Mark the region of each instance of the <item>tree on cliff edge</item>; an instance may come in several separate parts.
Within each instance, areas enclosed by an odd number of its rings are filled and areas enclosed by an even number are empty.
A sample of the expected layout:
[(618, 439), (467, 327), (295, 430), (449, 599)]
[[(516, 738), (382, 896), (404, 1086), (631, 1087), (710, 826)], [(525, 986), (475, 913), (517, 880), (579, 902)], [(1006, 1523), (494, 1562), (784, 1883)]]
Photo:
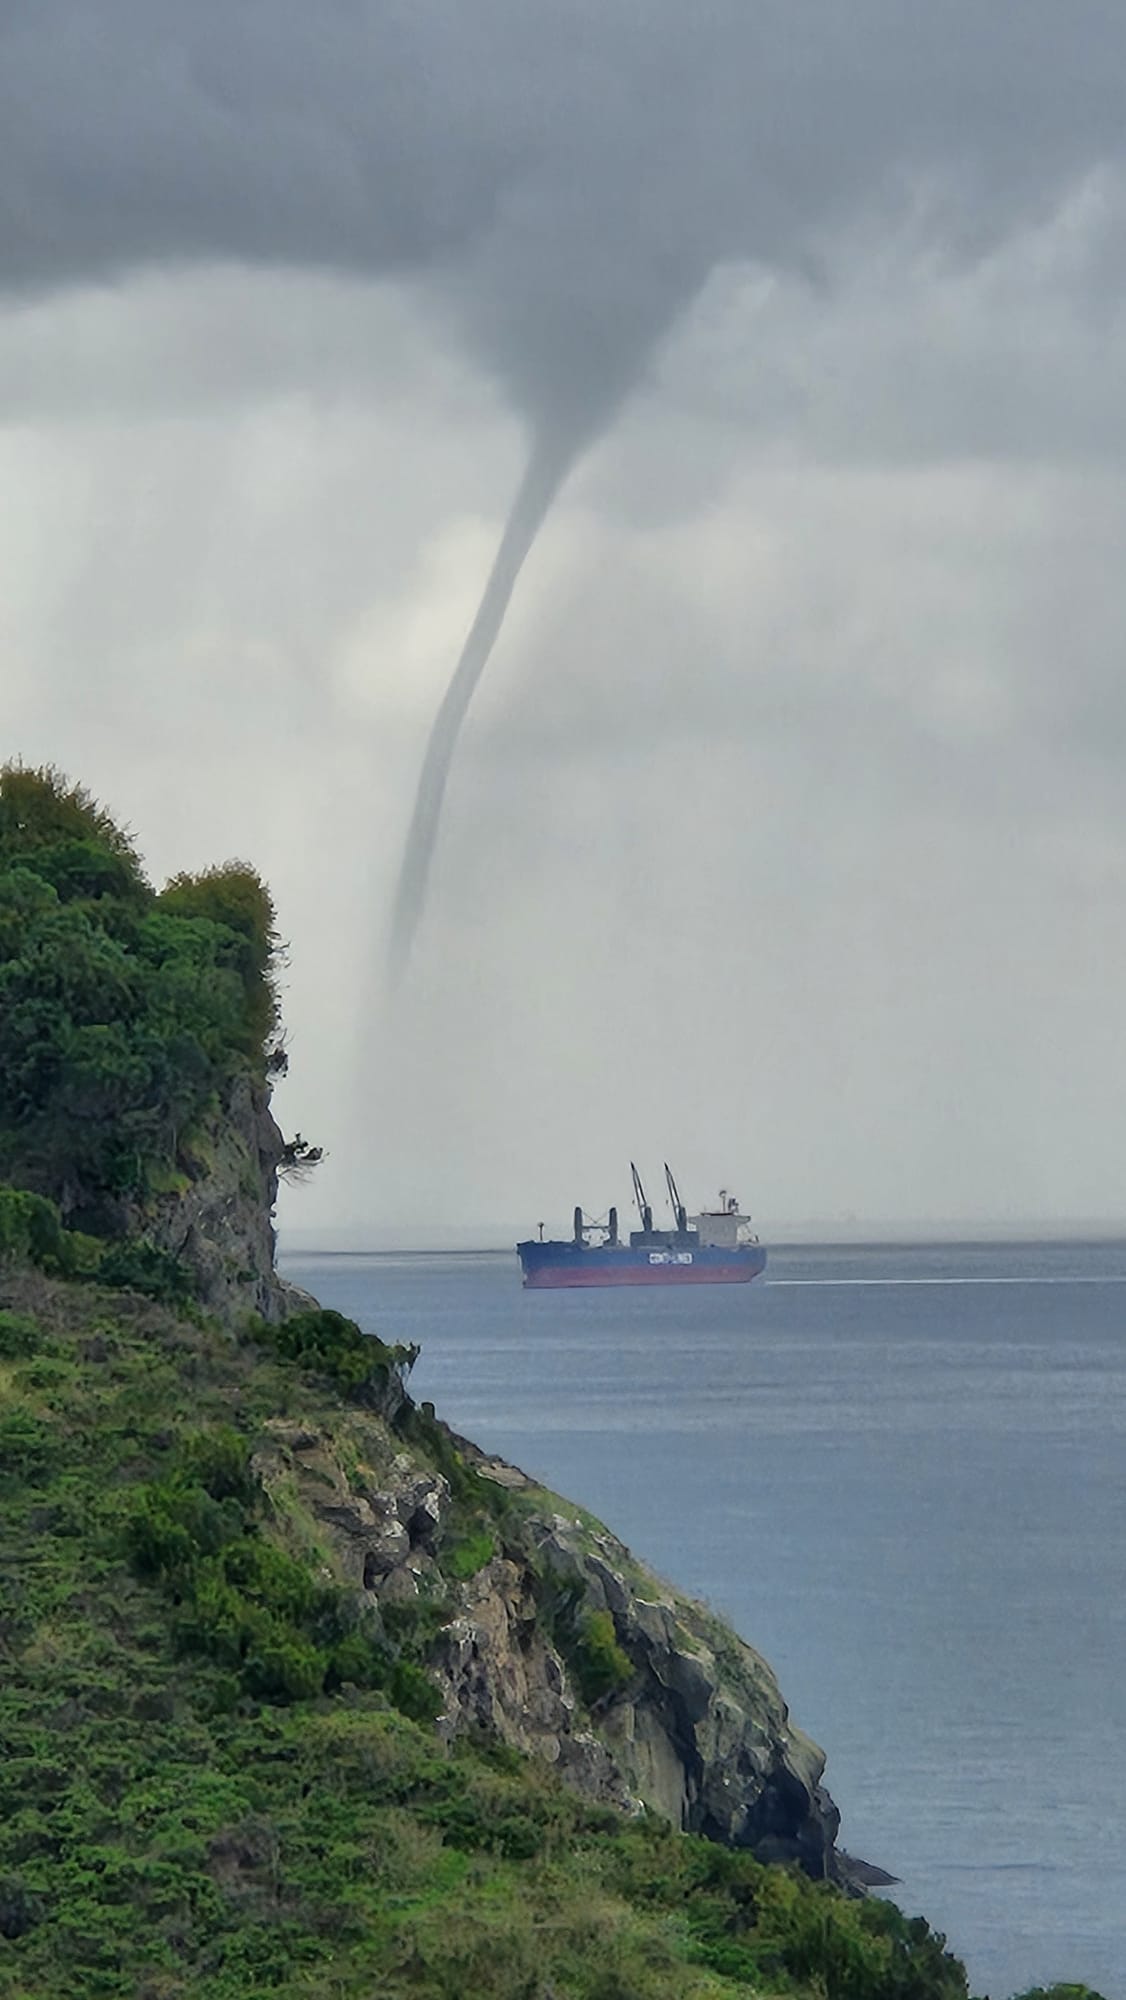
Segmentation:
[(257, 873), (240, 862), (176, 879), (158, 896), (146, 880), (132, 840), (89, 795), (54, 771), (9, 764), (0, 771), (0, 1180), (10, 1180), (56, 1199), (65, 1218), (104, 1235), (120, 1228), (124, 1202), (164, 1184), (178, 1172), (183, 1141), (239, 1074), (265, 1080), (267, 1044), (277, 1029), (276, 971), (279, 949), (272, 899)]

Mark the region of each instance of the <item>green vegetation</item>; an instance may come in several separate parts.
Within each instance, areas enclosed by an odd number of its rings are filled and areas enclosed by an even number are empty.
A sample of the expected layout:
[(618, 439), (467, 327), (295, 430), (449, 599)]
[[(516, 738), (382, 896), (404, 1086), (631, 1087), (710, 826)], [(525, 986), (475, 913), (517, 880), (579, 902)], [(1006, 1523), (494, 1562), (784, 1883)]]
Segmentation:
[(373, 1388), (380, 1393), (390, 1385), (393, 1370), (409, 1370), (417, 1356), (418, 1349), (402, 1345), (388, 1347), (376, 1337), (364, 1335), (356, 1324), (335, 1310), (318, 1308), (294, 1314), (278, 1325), (256, 1320), (250, 1329), (254, 1337), (288, 1359), (321, 1375), (347, 1394)]
[(591, 1710), (612, 1695), (625, 1689), (634, 1675), (634, 1665), (617, 1640), (613, 1618), (609, 1611), (590, 1608), (577, 1581), (563, 1581), (551, 1573), (539, 1577), (540, 1612), (557, 1650), (566, 1663), (583, 1700)]
[(0, 1186), (0, 1268), (13, 1263), (32, 1263), (42, 1270), (61, 1275), (78, 1276), (92, 1273), (101, 1253), (101, 1246), (75, 1232), (64, 1230), (56, 1205), (44, 1197), (19, 1188)]
[(442, 1563), (445, 1574), (454, 1580), (466, 1580), (475, 1575), (492, 1560), (497, 1548), (495, 1537), (487, 1528), (479, 1528), (457, 1537), (447, 1538), (442, 1550)]
[(1103, 1997), (1085, 1985), (1070, 1983), (1058, 1983), (1049, 1988), (1036, 1988), (1017, 1996), (1017, 2000), (1103, 2000)]
[(313, 1575), (310, 1567), (263, 1534), (265, 1509), (245, 1438), (226, 1426), (184, 1435), (169, 1470), (160, 1479), (138, 1486), (125, 1519), (125, 1545), (137, 1575), (160, 1582), (170, 1607), (173, 1643), (180, 1654), (198, 1655), (227, 1669), (240, 1692), (269, 1702), (292, 1703), (350, 1684), (387, 1689), (393, 1703), (418, 1720), (434, 1720), (440, 1707), (433, 1685), (370, 1630), (363, 1631), (354, 1595)]
[(0, 1310), (0, 1362), (27, 1358), (36, 1351), (39, 1344), (39, 1336), (36, 1322), (27, 1315)]
[(277, 938), (270, 896), (254, 872), (236, 864), (195, 877), (180, 876), (158, 896), (143, 876), (132, 842), (86, 794), (51, 770), (0, 769), (0, 1179), (53, 1199), (67, 1224), (102, 1235), (121, 1233), (126, 1205), (181, 1174), (193, 1126), (238, 1074), (263, 1075), (277, 1018), (274, 978)]
[[(260, 1446), (293, 1411), (327, 1437), (382, 1436), (361, 1384), (334, 1387), (321, 1333), (292, 1356), (251, 1328), (244, 1340), (144, 1299), (10, 1269), (0, 1285), (0, 1623), (6, 1657), (0, 1695), (0, 1987), (4, 1999), (243, 2000), (246, 1994), (435, 2000), (660, 2000), (782, 1993), (826, 2000), (966, 2000), (964, 1976), (936, 1938), (882, 1902), (854, 1903), (801, 1877), (581, 1802), (544, 1770), (489, 1741), (444, 1748), (431, 1727), (437, 1698), (424, 1659), (449, 1604), (418, 1602), (367, 1619), (295, 1515), (261, 1484)], [(455, 1529), (441, 1559), (451, 1588), (492, 1554), (497, 1528)], [(461, 1465), (465, 1520), (482, 1521), (488, 1483)], [(583, 1628), (592, 1664), (614, 1667), (614, 1640), (594, 1619)], [(396, 1450), (426, 1418), (406, 1404)], [(447, 1466), (457, 1456), (436, 1425)]]
[(63, 1228), (56, 1205), (45, 1197), (20, 1189), (0, 1186), (0, 1269), (19, 1263), (31, 1264), (43, 1272), (139, 1292), (153, 1299), (188, 1306), (194, 1295), (194, 1282), (190, 1271), (174, 1257), (142, 1237), (103, 1240)]
[(587, 1611), (581, 1621), (571, 1652), (574, 1670), (584, 1699), (592, 1705), (625, 1687), (633, 1676), (633, 1666), (628, 1656), (616, 1640), (613, 1620), (609, 1611)]

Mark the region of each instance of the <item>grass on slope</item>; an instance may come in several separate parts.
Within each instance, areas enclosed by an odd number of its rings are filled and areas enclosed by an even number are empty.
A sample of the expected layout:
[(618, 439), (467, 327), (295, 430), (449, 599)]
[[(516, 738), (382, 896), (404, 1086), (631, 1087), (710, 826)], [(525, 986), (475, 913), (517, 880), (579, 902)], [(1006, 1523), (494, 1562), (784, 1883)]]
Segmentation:
[[(443, 1748), (427, 1720), (422, 1667), (406, 1648), (393, 1659), (348, 1621), (346, 1599), (316, 1547), (262, 1503), (250, 1455), (265, 1420), (289, 1414), (331, 1429), (349, 1421), (340, 1391), (292, 1359), (132, 1297), (67, 1286), (27, 1273), (0, 1277), (0, 1994), (7, 2000), (242, 2000), (261, 1995), (333, 2000), (714, 2000), (747, 1992), (809, 1995), (817, 2000), (965, 2000), (964, 1974), (927, 1929), (881, 1902), (849, 1903), (830, 1890), (646, 1821), (630, 1822), (567, 1794), (547, 1771), (490, 1742)], [(480, 1552), (454, 1545), (453, 1576)]]

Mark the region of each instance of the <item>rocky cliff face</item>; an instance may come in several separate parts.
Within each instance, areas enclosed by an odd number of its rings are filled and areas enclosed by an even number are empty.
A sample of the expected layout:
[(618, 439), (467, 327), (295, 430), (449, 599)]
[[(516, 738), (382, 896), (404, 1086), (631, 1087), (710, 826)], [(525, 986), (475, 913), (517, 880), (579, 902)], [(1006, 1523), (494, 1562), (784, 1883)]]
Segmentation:
[[(836, 1849), (839, 1814), (822, 1785), (824, 1753), (792, 1723), (770, 1666), (711, 1612), (662, 1583), (597, 1521), (440, 1425), (426, 1405), (421, 1420), (394, 1370), (372, 1408), (342, 1410), (339, 1425), (275, 1419), (258, 1454), (257, 1469), (290, 1534), (300, 1521), (302, 1544), (330, 1574), (352, 1585), (372, 1632), (416, 1618), (429, 1635), (425, 1664), (442, 1691), (444, 1735), (483, 1730), (554, 1767), (564, 1781), (584, 1794), (631, 1812), (654, 1811), (681, 1828), (853, 1886), (871, 1878)], [(274, 1322), (307, 1301), (275, 1274), (272, 1214), (283, 1142), (263, 1089), (242, 1081), (220, 1119), (194, 1143), (186, 1185), (150, 1204), (141, 1222), (154, 1240), (192, 1265), (211, 1310), (227, 1318), (253, 1308)], [(465, 1493), (454, 1499), (450, 1481), (472, 1486), (476, 1535), (466, 1536)]]
[(148, 1197), (143, 1207), (129, 1215), (127, 1227), (183, 1261), (194, 1274), (203, 1304), (222, 1318), (255, 1310), (273, 1322), (293, 1308), (293, 1295), (275, 1270), (275, 1234), (272, 1218), (278, 1190), (278, 1169), (284, 1150), (283, 1136), (270, 1110), (268, 1088), (246, 1076), (233, 1082), (224, 1105), (180, 1149), (181, 1183), (166, 1193)]
[[(753, 1852), (763, 1860), (797, 1860), (808, 1874), (853, 1884), (858, 1879), (835, 1846), (839, 1815), (821, 1784), (824, 1754), (793, 1724), (769, 1665), (710, 1612), (664, 1584), (598, 1523), (461, 1439), (448, 1439), (475, 1477), (506, 1496), (498, 1527), (470, 1575), (455, 1535), (455, 1508), (446, 1476), (399, 1440), (380, 1418), (356, 1413), (334, 1437), (292, 1420), (277, 1421), (257, 1466), (279, 1509), (301, 1508), (336, 1572), (353, 1583), (373, 1624), (426, 1609), (433, 1635), (427, 1661), (444, 1697), (440, 1729), (448, 1736), (480, 1729), (552, 1765), (569, 1786), (627, 1811), (652, 1810), (680, 1827)], [(583, 1633), (593, 1629), (613, 1657), (613, 1684), (597, 1695), (584, 1688)]]
[(596, 1709), (596, 1729), (636, 1798), (683, 1828), (732, 1846), (751, 1848), (760, 1858), (796, 1860), (816, 1878), (830, 1873), (839, 1815), (820, 1785), (825, 1759), (819, 1748), (791, 1723), (775, 1677), (764, 1660), (704, 1608), (662, 1585), (607, 1530), (591, 1527), (580, 1514), (556, 1513), (539, 1525), (539, 1550), (550, 1574), (580, 1593), (583, 1605), (611, 1616), (615, 1638), (632, 1665), (629, 1679)]
[[(839, 1813), (821, 1786), (823, 1752), (793, 1724), (769, 1665), (708, 1610), (665, 1585), (600, 1524), (537, 1488), (513, 1468), (484, 1460), (481, 1471), (522, 1492), (532, 1560), (506, 1550), (465, 1585), (460, 1613), (445, 1633), (437, 1664), (446, 1686), (448, 1727), (463, 1728), (467, 1720), (493, 1728), (504, 1740), (553, 1762), (579, 1790), (659, 1813), (679, 1827), (755, 1853), (761, 1859), (798, 1861), (813, 1877), (834, 1876)], [(582, 1668), (545, 1634), (543, 1607), (563, 1599), (573, 1634), (598, 1615), (624, 1657), (618, 1686), (585, 1703), (577, 1684)]]

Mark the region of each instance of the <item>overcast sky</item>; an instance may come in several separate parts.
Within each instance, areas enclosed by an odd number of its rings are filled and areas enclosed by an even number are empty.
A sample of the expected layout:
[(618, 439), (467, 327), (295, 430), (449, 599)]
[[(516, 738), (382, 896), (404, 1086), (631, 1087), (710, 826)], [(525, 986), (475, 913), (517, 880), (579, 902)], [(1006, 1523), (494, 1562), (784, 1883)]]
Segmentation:
[[(770, 1235), (809, 1220), (1069, 1220), (1126, 1214), (1126, 562), (1126, 9), (1112, 0), (602, 0), (243, 0), (8, 0), (0, 18), (0, 633), (6, 753), (61, 764), (134, 826), (154, 877), (239, 854), (268, 875), (291, 949), (285, 998), (293, 1058), (278, 1112), (331, 1156), (282, 1217), (303, 1239), (491, 1236), (626, 1201), (631, 1156), (656, 1180), (667, 1156), (691, 1202), (734, 1185)], [(548, 437), (567, 467), (460, 737), (410, 966), (388, 996), (387, 928), (423, 750), (529, 454)]]

